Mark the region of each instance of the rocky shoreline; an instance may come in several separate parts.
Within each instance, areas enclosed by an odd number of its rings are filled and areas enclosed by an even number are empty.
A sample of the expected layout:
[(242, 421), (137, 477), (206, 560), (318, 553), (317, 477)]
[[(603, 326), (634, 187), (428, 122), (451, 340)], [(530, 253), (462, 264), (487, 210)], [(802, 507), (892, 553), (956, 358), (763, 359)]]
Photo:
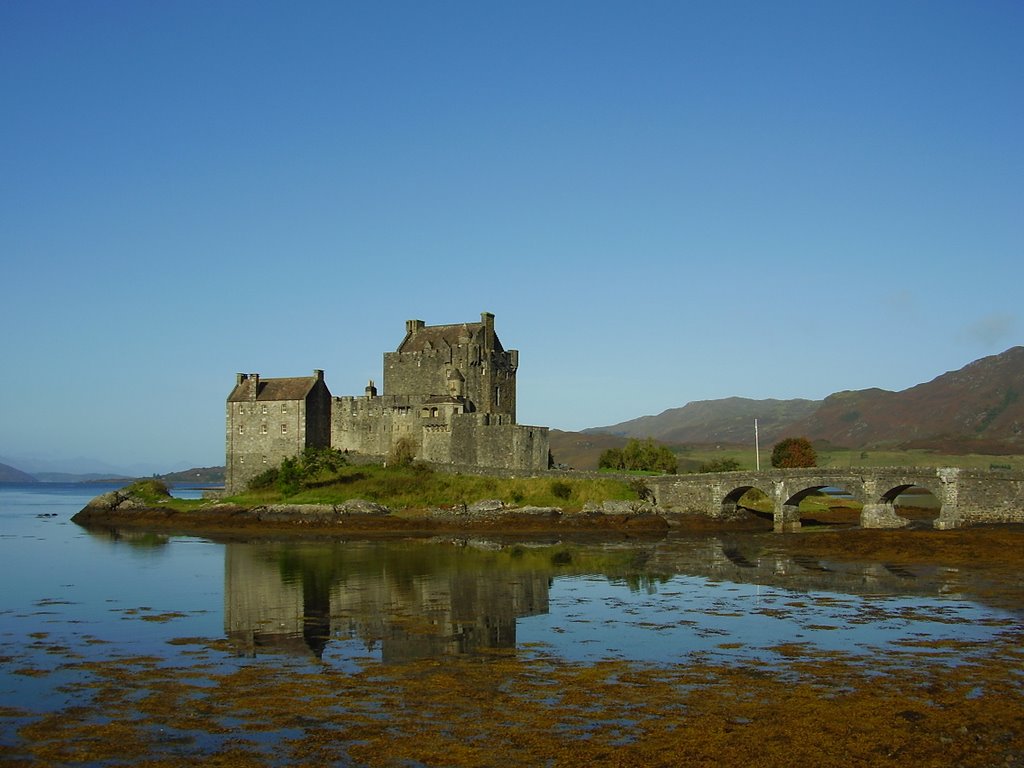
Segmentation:
[(606, 501), (600, 504), (588, 504), (580, 511), (569, 511), (556, 507), (515, 506), (498, 500), (488, 500), (445, 508), (411, 509), (392, 509), (372, 501), (357, 499), (337, 504), (272, 504), (248, 506), (216, 501), (185, 511), (174, 508), (168, 501), (152, 502), (124, 488), (97, 496), (72, 518), (74, 523), (87, 527), (122, 527), (155, 529), (190, 533), (239, 532), (274, 535), (284, 532), (300, 532), (321, 534), (344, 533), (423, 535), (459, 531), (519, 534), (524, 533), (585, 532), (664, 533), (680, 527), (716, 530), (738, 524), (666, 513), (645, 502)]

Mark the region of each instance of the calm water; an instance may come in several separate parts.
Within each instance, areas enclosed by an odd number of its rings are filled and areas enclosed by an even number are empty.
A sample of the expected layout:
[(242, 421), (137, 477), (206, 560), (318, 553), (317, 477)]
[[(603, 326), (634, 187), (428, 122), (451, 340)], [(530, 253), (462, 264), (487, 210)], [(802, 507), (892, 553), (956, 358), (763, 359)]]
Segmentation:
[[(68, 657), (103, 660), (150, 654), (180, 668), (193, 662), (175, 638), (206, 638), (223, 643), (219, 665), (276, 664), (284, 653), (293, 663), (351, 668), (506, 649), (585, 662), (611, 658), (658, 664), (703, 660), (773, 660), (787, 643), (868, 656), (909, 643), (954, 638), (982, 643), (1022, 621), (1014, 606), (990, 606), (972, 599), (971, 583), (956, 570), (879, 563), (856, 566), (762, 554), (766, 538), (755, 536), (583, 544), (478, 540), (348, 542), (335, 540), (218, 542), (196, 537), (86, 531), (68, 520), (93, 496), (114, 486), (41, 484), (0, 486), (0, 706), (44, 711), (74, 706), (73, 672), (64, 667)], [(15, 743), (18, 718), (0, 719), (0, 745)]]

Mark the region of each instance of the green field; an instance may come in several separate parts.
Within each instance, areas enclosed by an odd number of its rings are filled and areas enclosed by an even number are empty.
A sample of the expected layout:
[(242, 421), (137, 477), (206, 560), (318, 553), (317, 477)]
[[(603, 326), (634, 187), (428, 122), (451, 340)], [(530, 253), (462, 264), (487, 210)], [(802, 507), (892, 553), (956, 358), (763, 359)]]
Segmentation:
[[(818, 466), (832, 468), (905, 466), (924, 467), (956, 467), (974, 469), (1008, 469), (1024, 471), (1024, 455), (992, 455), (970, 454), (959, 455), (943, 454), (922, 450), (858, 450), (837, 449), (818, 452)], [(737, 461), (742, 469), (754, 469), (756, 465), (754, 447), (747, 449), (733, 446), (718, 448), (690, 448), (676, 449), (680, 473), (698, 471), (700, 463), (729, 459)], [(760, 458), (761, 470), (770, 468), (772, 445), (761, 447)]]
[(354, 499), (365, 499), (396, 508), (450, 507), (498, 498), (511, 506), (554, 506), (572, 510), (581, 508), (587, 502), (599, 503), (606, 500), (637, 500), (637, 491), (627, 483), (613, 478), (564, 478), (532, 477), (512, 478), (450, 474), (433, 471), (422, 465), (385, 467), (377, 465), (348, 466), (335, 473), (329, 473), (305, 484), (297, 493), (284, 495), (274, 488), (246, 492), (233, 497), (234, 501), (248, 505), (284, 502), (302, 504), (335, 504)]

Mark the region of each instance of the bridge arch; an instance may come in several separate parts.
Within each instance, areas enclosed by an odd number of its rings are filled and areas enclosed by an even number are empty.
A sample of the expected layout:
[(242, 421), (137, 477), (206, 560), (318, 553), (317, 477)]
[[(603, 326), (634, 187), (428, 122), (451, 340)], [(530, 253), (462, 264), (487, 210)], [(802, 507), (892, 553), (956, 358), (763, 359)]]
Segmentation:
[[(757, 485), (742, 482), (723, 495), (720, 504), (720, 516), (725, 519), (740, 517), (750, 513), (760, 516), (772, 517), (774, 502), (771, 494)], [(766, 504), (771, 506), (767, 509), (758, 508)], [(727, 484), (723, 489), (731, 487)]]
[(904, 521), (906, 525), (923, 524), (934, 525), (941, 515), (942, 509), (942, 489), (938, 488), (939, 495), (933, 490), (927, 487), (928, 483), (921, 484), (917, 482), (905, 482), (894, 486), (880, 496), (878, 503), (887, 507), (891, 507), (893, 514)]
[[(782, 492), (778, 500), (780, 510), (777, 516), (782, 524), (792, 529), (808, 524), (827, 524), (854, 525), (860, 522), (860, 511), (864, 495), (862, 485), (853, 478), (832, 477), (828, 478), (804, 478), (782, 484)], [(848, 499), (855, 504), (848, 505), (837, 502), (840, 497)], [(817, 497), (823, 502), (815, 508), (810, 502)]]

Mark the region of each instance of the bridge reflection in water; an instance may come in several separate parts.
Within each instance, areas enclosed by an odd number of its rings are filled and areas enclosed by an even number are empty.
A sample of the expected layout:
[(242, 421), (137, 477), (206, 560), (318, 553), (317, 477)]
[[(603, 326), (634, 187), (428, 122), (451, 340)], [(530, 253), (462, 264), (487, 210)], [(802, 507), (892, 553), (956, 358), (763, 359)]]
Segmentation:
[[(655, 594), (661, 584), (672, 583), (672, 592), (694, 588), (679, 602), (674, 649), (701, 634), (693, 607), (706, 598), (695, 597), (710, 584), (725, 583), (810, 592), (817, 591), (855, 595), (911, 595), (934, 598), (960, 595), (967, 587), (961, 571), (936, 567), (833, 563), (772, 552), (761, 536), (737, 536), (580, 546), (406, 541), (399, 542), (231, 543), (225, 545), (225, 632), (239, 654), (287, 653), (321, 658), (332, 641), (347, 645), (349, 653), (377, 654), (386, 663), (517, 648), (517, 621), (548, 614), (554, 579), (593, 583), (593, 579), (628, 585), (635, 594)], [(565, 641), (589, 621), (575, 605), (559, 607), (573, 624)], [(624, 611), (633, 630), (645, 620), (631, 609)], [(662, 606), (656, 621), (667, 620)]]

